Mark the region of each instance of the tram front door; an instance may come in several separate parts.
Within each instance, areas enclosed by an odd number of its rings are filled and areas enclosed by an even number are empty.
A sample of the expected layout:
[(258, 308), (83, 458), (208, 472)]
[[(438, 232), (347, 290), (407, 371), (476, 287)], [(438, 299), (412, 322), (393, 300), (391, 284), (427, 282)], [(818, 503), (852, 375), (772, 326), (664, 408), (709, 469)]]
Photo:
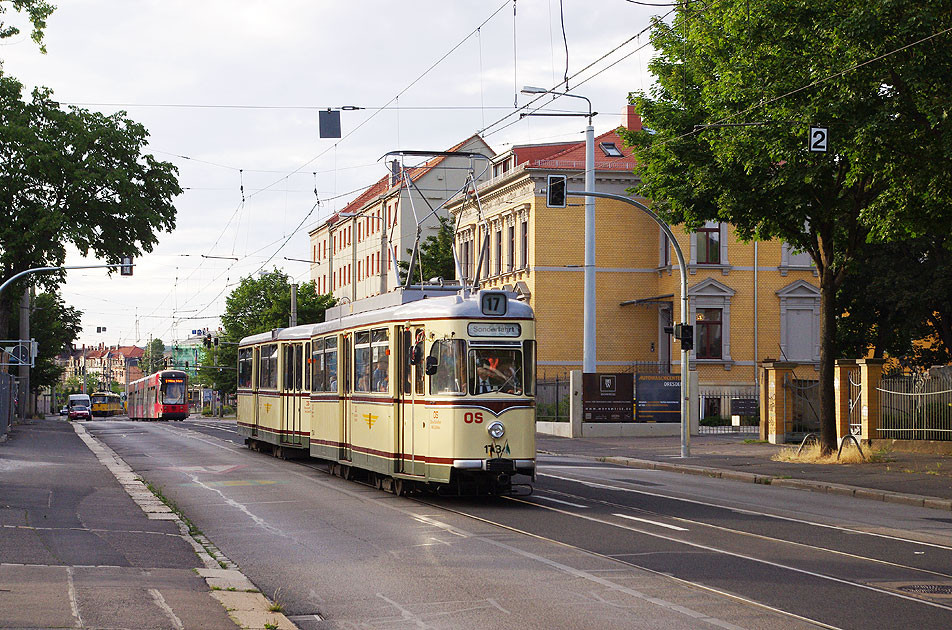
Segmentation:
[(400, 389), (400, 401), (397, 406), (398, 420), (398, 434), (395, 472), (413, 475), (425, 475), (426, 462), (423, 456), (426, 435), (425, 426), (424, 383), (424, 351), (425, 331), (423, 327), (402, 328), (398, 329), (399, 346), (402, 355), (399, 359), (401, 368)]
[(289, 344), (284, 347), (284, 388), (283, 423), (281, 434), (282, 443), (297, 446), (304, 445), (304, 438), (302, 428), (303, 376), (303, 344)]
[(338, 355), (339, 375), (338, 380), (339, 384), (340, 436), (338, 459), (348, 462), (352, 460), (351, 439), (351, 427), (353, 408), (352, 395), (353, 391), (352, 380), (352, 354), (351, 350), (352, 338), (348, 335), (343, 335), (340, 341), (340, 346)]

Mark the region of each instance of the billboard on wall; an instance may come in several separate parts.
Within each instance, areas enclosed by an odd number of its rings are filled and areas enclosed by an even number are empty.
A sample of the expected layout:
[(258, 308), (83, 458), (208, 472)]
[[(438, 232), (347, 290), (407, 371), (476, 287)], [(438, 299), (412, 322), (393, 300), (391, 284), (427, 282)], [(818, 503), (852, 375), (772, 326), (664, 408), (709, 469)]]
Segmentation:
[(680, 399), (681, 381), (679, 377), (674, 375), (644, 374), (635, 376), (636, 410), (636, 421), (648, 423), (676, 423), (681, 421), (680, 413), (681, 409)]
[(582, 409), (584, 422), (632, 422), (634, 418), (633, 407), (634, 392), (633, 377), (632, 373), (587, 373), (582, 375)]

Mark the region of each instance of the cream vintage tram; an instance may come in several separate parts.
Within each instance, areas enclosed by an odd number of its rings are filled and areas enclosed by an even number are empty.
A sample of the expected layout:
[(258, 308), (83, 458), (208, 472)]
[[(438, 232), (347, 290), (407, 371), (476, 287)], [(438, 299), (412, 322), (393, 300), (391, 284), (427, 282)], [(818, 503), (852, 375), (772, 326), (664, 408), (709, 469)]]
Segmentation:
[(325, 323), (298, 326), (247, 337), (240, 342), (238, 361), (238, 427), (250, 448), (271, 451), (280, 456), (307, 455), (329, 461), (335, 473), (347, 477), (355, 473), (398, 494), (413, 489), (469, 493), (502, 493), (511, 491), (512, 484), (535, 479), (535, 333), (532, 309), (509, 292), (483, 290), (468, 296), (429, 288), (405, 289), (328, 309)]

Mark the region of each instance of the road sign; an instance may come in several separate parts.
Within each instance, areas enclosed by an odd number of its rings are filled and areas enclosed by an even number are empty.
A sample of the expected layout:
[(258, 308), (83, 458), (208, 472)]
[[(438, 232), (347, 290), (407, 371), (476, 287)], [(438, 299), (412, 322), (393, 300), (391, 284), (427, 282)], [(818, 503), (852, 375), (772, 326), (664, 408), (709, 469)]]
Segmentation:
[(33, 367), (34, 365), (36, 342), (20, 340), (13, 340), (9, 341), (0, 341), (1, 346), (4, 353), (0, 365), (13, 366), (21, 366), (28, 365)]
[(828, 129), (824, 127), (810, 127), (808, 142), (810, 152), (827, 152), (828, 148)]

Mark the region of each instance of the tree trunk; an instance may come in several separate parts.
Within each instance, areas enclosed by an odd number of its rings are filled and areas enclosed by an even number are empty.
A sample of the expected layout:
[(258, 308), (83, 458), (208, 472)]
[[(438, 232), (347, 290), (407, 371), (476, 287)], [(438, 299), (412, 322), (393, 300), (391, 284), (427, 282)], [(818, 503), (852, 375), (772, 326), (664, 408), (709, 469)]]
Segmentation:
[(824, 265), (820, 278), (820, 326), (819, 335), (820, 346), (819, 385), (820, 447), (824, 455), (833, 452), (836, 448), (835, 400), (834, 395), (834, 358), (836, 323), (834, 274), (829, 265)]

